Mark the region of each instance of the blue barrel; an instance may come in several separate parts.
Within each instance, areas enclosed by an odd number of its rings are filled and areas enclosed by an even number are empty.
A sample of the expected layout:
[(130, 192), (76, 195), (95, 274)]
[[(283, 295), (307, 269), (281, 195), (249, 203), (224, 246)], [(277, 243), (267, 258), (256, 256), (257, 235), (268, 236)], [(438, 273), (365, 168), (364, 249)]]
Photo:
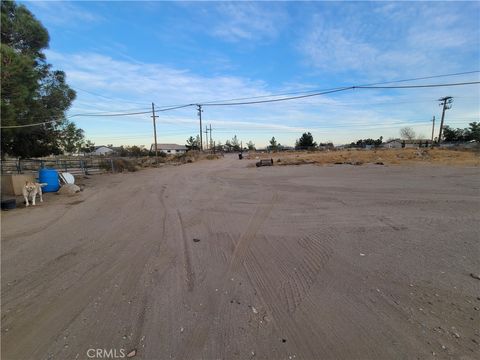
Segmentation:
[(39, 182), (42, 183), (47, 183), (47, 185), (43, 187), (42, 186), (42, 191), (45, 192), (55, 192), (59, 190), (60, 186), (59, 182), (59, 178), (57, 170), (53, 169), (43, 168), (39, 170)]

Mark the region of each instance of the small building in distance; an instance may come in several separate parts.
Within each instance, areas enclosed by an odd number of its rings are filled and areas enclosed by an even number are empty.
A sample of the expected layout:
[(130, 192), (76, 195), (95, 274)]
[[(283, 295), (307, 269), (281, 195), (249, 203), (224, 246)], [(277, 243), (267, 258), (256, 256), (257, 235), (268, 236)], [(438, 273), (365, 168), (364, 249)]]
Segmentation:
[(381, 147), (386, 148), (402, 148), (402, 140), (400, 139), (392, 139), (382, 144)]
[(416, 139), (412, 140), (405, 140), (403, 141), (405, 149), (406, 148), (413, 148), (426, 147), (430, 147), (434, 144), (433, 143), (431, 140), (425, 139)]
[(381, 145), (382, 147), (387, 148), (412, 148), (427, 147), (431, 147), (433, 143), (432, 142), (431, 140), (425, 139), (402, 140), (400, 139), (394, 139), (386, 142)]
[[(173, 144), (157, 144), (157, 150), (158, 152), (162, 152), (166, 154), (181, 154), (186, 152), (187, 151), (187, 147), (183, 145)], [(150, 150), (153, 154), (155, 151), (155, 144), (152, 144)]]
[(106, 146), (96, 146), (94, 151), (90, 154), (95, 155), (103, 155), (103, 156), (107, 155), (111, 155), (114, 153), (114, 149), (111, 148)]

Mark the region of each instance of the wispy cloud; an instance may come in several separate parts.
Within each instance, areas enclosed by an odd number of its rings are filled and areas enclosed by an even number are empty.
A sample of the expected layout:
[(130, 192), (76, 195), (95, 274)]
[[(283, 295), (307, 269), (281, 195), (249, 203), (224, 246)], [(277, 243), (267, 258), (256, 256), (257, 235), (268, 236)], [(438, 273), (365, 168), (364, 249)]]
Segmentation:
[(317, 25), (303, 42), (301, 46), (311, 65), (327, 70), (332, 69), (348, 71), (353, 69), (358, 70), (368, 67), (374, 62), (380, 52), (374, 46), (358, 39), (351, 35), (347, 35), (344, 31), (339, 28), (328, 28), (321, 25)]
[(92, 53), (73, 54), (69, 55), (48, 51), (47, 55), (50, 61), (66, 71), (71, 82), (81, 88), (88, 88), (95, 92), (99, 92), (113, 97), (127, 94), (132, 100), (145, 99), (164, 105), (191, 102), (202, 102), (222, 98), (228, 99), (234, 97), (267, 95), (266, 83), (259, 80), (252, 80), (236, 76), (221, 75), (217, 76), (202, 76), (192, 73), (188, 70), (169, 67), (159, 64), (145, 63), (114, 59), (108, 56)]
[(275, 38), (278, 34), (287, 24), (288, 17), (281, 4), (270, 3), (266, 4), (255, 2), (226, 2), (218, 5), (216, 9), (219, 19), (215, 23), (211, 31), (212, 34), (225, 40), (234, 42), (238, 41)]
[[(245, 141), (252, 140), (261, 147), (274, 135), (282, 144), (293, 144), (303, 131), (311, 131), (318, 141), (332, 140), (339, 144), (363, 136), (398, 136), (398, 130), (401, 126), (413, 124), (417, 132), (428, 133), (430, 114), (437, 114), (439, 107), (435, 100), (444, 95), (438, 88), (428, 92), (422, 91), (422, 95), (406, 93), (403, 99), (394, 94), (375, 91), (362, 92), (361, 100), (355, 92), (341, 93), (335, 96), (308, 98), (290, 102), (233, 107), (204, 107), (204, 122), (213, 126), (215, 139), (223, 141), (237, 134)], [(214, 100), (266, 95), (273, 92), (281, 92), (312, 88), (308, 83), (297, 84), (287, 83), (283, 89), (273, 89), (262, 80), (254, 80), (239, 76), (217, 75), (200, 75), (184, 69), (126, 59), (121, 60), (97, 53), (63, 54), (48, 50), (47, 57), (54, 65), (66, 71), (68, 83), (74, 88), (88, 91), (78, 91), (78, 97), (69, 114), (104, 111), (148, 111), (152, 100), (158, 106), (203, 102)], [(80, 127), (85, 129), (88, 137), (98, 143), (133, 144), (149, 144), (152, 138), (151, 121), (149, 114), (135, 116), (111, 118), (93, 117), (86, 118), (74, 117)], [(198, 123), (195, 106), (178, 111), (161, 113), (157, 128), (161, 141), (182, 142), (189, 136), (198, 133)], [(449, 119), (465, 118), (470, 114), (478, 113), (478, 107), (473, 106), (450, 110)], [(468, 95), (468, 89), (461, 90), (453, 89), (452, 96)], [(403, 102), (409, 106), (399, 105)]]
[(347, 73), (352, 71), (365, 74), (377, 74), (377, 77), (391, 77), (397, 75), (413, 74), (421, 68), (426, 72), (438, 69), (449, 70), (462, 68), (463, 64), (458, 62), (458, 53), (480, 55), (480, 30), (477, 22), (473, 21), (471, 16), (466, 16), (470, 9), (460, 7), (450, 9), (441, 4), (435, 5), (414, 2), (409, 4), (389, 3), (369, 7), (357, 6), (358, 12), (353, 12), (351, 7), (346, 8), (338, 7), (335, 16), (340, 20), (333, 22), (332, 15), (319, 12), (313, 15), (309, 26), (305, 28), (304, 36), (298, 48), (304, 55), (308, 65), (321, 70), (337, 73)]
[(25, 4), (41, 17), (43, 21), (51, 25), (59, 26), (66, 25), (72, 26), (79, 25), (83, 26), (87, 23), (96, 23), (106, 20), (102, 15), (87, 10), (83, 7), (78, 6), (75, 2), (63, 1), (29, 1)]

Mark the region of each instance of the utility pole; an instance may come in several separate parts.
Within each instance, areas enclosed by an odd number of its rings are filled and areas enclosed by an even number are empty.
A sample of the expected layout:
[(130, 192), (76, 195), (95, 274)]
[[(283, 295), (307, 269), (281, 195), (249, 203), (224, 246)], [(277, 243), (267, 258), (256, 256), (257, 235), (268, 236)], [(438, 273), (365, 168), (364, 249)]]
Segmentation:
[(205, 135), (206, 143), (206, 147), (204, 148), (208, 149), (208, 130), (209, 132), (208, 127), (206, 124), (205, 131), (206, 137)]
[(202, 107), (201, 105), (197, 105), (198, 114), (199, 118), (200, 130), (200, 151), (203, 151), (203, 147), (202, 132), (202, 117), (201, 115), (202, 111)]
[(209, 129), (210, 133), (210, 140), (209, 144), (212, 145), (212, 128), (210, 123), (210, 131)]
[(442, 134), (444, 121), (445, 113), (446, 110), (451, 108), (452, 106), (453, 99), (450, 95), (446, 97), (441, 98), (437, 101), (440, 101), (440, 106), (443, 106), (442, 115), (440, 126), (439, 135), (437, 142), (440, 143), (442, 138)]
[(153, 101), (152, 103), (152, 116), (151, 116), (153, 120), (154, 136), (155, 151), (156, 163), (158, 166), (158, 153), (157, 142), (156, 123), (156, 118), (159, 117), (155, 115), (155, 107)]
[(435, 116), (433, 116), (432, 123), (432, 132), (431, 139), (433, 145), (434, 138), (434, 134), (435, 120)]

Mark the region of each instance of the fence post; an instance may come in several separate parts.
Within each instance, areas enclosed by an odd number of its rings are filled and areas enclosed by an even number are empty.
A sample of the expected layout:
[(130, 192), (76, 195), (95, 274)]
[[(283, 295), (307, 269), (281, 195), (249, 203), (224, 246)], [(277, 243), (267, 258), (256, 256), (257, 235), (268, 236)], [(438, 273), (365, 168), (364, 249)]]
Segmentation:
[(110, 159), (111, 168), (112, 170), (112, 174), (114, 171), (114, 166), (113, 159)]

